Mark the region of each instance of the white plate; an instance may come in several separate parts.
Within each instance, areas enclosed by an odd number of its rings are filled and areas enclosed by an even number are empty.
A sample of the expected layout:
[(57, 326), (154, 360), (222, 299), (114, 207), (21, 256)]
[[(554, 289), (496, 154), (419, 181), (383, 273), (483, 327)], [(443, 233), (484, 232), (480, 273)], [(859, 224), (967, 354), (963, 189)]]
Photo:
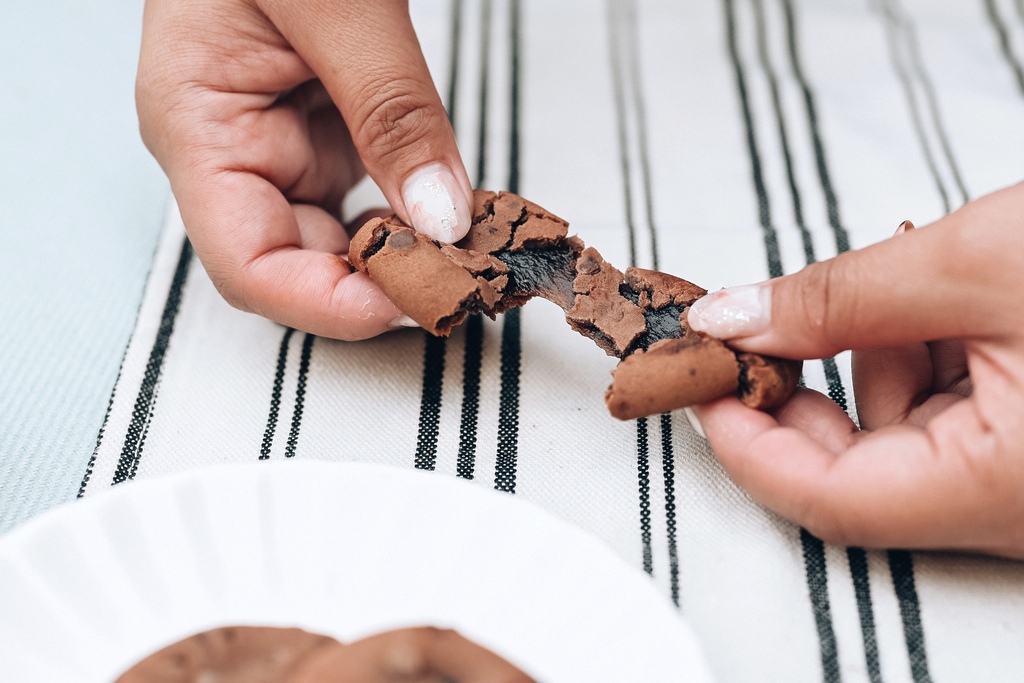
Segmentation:
[(706, 681), (711, 679), (689, 627), (642, 573), (626, 565), (597, 540), (520, 499), (435, 474), (370, 465), (295, 461), (212, 468), (115, 487), (112, 491), (50, 512), (0, 538), (0, 681), (107, 681), (148, 653), (199, 630), (227, 624), (295, 625), (350, 641), (388, 628), (428, 624), (452, 627), (501, 654), (543, 681)]

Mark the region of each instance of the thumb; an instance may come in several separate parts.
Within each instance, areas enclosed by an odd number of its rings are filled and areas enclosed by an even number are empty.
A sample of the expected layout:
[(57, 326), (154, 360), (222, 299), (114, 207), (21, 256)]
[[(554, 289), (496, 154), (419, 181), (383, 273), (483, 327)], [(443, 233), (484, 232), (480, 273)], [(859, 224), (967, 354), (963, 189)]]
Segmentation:
[(692, 305), (687, 316), (691, 328), (726, 340), (737, 349), (799, 359), (828, 357), (847, 349), (879, 348), (946, 338), (966, 338), (992, 331), (994, 314), (986, 305), (992, 294), (990, 255), (982, 234), (968, 229), (972, 219), (970, 212), (951, 215), (926, 228), (906, 232), (884, 242), (811, 265), (797, 273), (758, 284), (729, 288), (706, 296)]
[(343, 117), (366, 170), (376, 182), (399, 217), (422, 233), (444, 242), (456, 241), (465, 235), (471, 225), (472, 187), (459, 153), (453, 131), (426, 64), (409, 15), (407, 3), (358, 0), (343, 2), (279, 0), (266, 0), (260, 3), (272, 22), (323, 83)]

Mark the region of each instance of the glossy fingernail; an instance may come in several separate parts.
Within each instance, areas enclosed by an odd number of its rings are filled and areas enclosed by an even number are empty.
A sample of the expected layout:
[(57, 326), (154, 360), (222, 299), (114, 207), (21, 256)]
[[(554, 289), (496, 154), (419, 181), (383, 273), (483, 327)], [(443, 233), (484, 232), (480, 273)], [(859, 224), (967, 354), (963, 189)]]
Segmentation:
[(694, 409), (690, 407), (683, 408), (682, 410), (687, 420), (694, 431), (697, 434), (701, 437), (706, 439), (706, 435)]
[(771, 313), (771, 286), (767, 283), (747, 285), (724, 289), (707, 295), (694, 303), (688, 311), (688, 320), (691, 328), (722, 339), (749, 336), (763, 332), (769, 326)]
[(403, 185), (402, 193), (412, 226), (418, 231), (440, 242), (452, 242), (463, 237), (469, 228), (471, 208), (463, 197), (453, 173), (445, 164), (435, 163), (421, 168), (410, 175)]
[(898, 227), (895, 232), (894, 236), (897, 236), (915, 229), (914, 224), (908, 220), (904, 220)]
[(406, 328), (416, 328), (421, 326), (417, 322), (407, 315), (400, 315), (391, 321), (388, 325), (389, 329)]

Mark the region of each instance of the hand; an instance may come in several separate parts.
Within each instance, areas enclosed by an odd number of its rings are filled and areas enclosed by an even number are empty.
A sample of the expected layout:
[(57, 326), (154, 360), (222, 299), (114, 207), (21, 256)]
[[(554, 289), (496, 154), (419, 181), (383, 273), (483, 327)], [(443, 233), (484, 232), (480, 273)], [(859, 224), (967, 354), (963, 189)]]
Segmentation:
[(821, 358), (852, 348), (855, 395), (861, 430), (830, 398), (803, 389), (773, 415), (750, 410), (731, 397), (699, 408), (696, 412), (716, 454), (731, 477), (759, 501), (826, 540), (843, 545), (967, 550), (1024, 558), (1024, 183), (979, 199), (927, 227), (759, 285), (724, 290), (695, 303), (688, 316), (692, 327), (726, 339), (736, 348), (792, 358)]
[(450, 125), (429, 74), (404, 2), (300, 0), (147, 0), (136, 95), (143, 140), (167, 173), (194, 249), (220, 292), (231, 305), (316, 334), (343, 339), (366, 338), (383, 332), (399, 320), (400, 312), (364, 274), (352, 274), (345, 260), (349, 237), (339, 220), (342, 197), (366, 172), (374, 179), (399, 217), (419, 230), (445, 242), (460, 239), (469, 228), (473, 194)]

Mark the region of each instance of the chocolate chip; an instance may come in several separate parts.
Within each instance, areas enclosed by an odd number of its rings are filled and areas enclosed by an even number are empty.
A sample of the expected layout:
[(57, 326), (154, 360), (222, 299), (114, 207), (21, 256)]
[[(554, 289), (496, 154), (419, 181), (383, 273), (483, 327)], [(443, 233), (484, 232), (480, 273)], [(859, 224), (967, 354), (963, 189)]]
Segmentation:
[(391, 233), (387, 241), (387, 246), (393, 249), (404, 249), (413, 246), (416, 242), (416, 237), (413, 231), (407, 229)]
[(588, 258), (581, 259), (577, 266), (579, 272), (591, 275), (598, 273), (601, 269), (601, 265), (600, 261), (594, 258)]

